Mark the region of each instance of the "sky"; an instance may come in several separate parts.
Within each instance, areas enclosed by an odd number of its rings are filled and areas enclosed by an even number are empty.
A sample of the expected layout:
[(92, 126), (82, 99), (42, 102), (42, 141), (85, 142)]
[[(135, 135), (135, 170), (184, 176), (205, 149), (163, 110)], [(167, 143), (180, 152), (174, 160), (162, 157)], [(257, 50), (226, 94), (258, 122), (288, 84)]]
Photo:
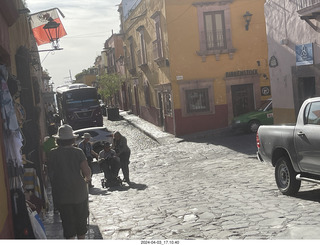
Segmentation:
[[(66, 18), (59, 16), (68, 35), (61, 38), (59, 43), (62, 50), (51, 52), (40, 52), (40, 58), (43, 69), (48, 71), (55, 88), (60, 85), (65, 84), (75, 79), (75, 75), (93, 66), (96, 57), (100, 55), (103, 49), (104, 43), (113, 33), (119, 33), (120, 29), (120, 19), (118, 10), (118, 6), (122, 0), (57, 0), (53, 1), (43, 0), (26, 0), (26, 4), (30, 11), (30, 14), (54, 8), (59, 8)], [(38, 50), (51, 49), (51, 44), (38, 45)]]

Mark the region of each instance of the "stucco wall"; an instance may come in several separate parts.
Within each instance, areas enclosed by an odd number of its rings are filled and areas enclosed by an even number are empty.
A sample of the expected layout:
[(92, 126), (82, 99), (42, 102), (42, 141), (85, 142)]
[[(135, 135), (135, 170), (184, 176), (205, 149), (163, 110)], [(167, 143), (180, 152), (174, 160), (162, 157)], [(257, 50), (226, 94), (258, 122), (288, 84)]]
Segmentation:
[(320, 48), (318, 44), (320, 42), (319, 35), (320, 34), (315, 31), (303, 20), (301, 20), (299, 15), (297, 12), (297, 7), (294, 2), (287, 0), (268, 0), (265, 4), (265, 12), (266, 26), (268, 45), (268, 53), (269, 59), (273, 56), (278, 60), (278, 66), (270, 69), (270, 78), (273, 101), (275, 123), (291, 122), (295, 121), (295, 114), (299, 108), (295, 108), (295, 98), (293, 84), (292, 67), (296, 67), (296, 59), (295, 46), (298, 45), (310, 43), (314, 43), (314, 63), (319, 65), (320, 59)]
[[(176, 84), (177, 76), (183, 76), (183, 80), (190, 80), (214, 78), (214, 96), (216, 105), (227, 104), (227, 99), (225, 77), (226, 72), (232, 71), (252, 69), (258, 69), (259, 74), (264, 74), (269, 75), (267, 64), (267, 44), (263, 8), (264, 0), (235, 0), (230, 5), (230, 24), (233, 48), (237, 49), (232, 57), (227, 54), (221, 54), (218, 61), (214, 55), (207, 55), (205, 61), (197, 53), (200, 47), (199, 34), (199, 24), (197, 11), (197, 7), (193, 5), (196, 2), (213, 2), (211, 1), (197, 1), (191, 0), (177, 1), (166, 1), (166, 10), (168, 27), (170, 59), (170, 77), (173, 84), (175, 100), (175, 108), (181, 108), (179, 95), (179, 91)], [(248, 9), (253, 15), (248, 31), (245, 30), (245, 22), (243, 16)], [(270, 81), (260, 78), (260, 85), (268, 85)], [(257, 61), (260, 61), (260, 66), (257, 65)]]

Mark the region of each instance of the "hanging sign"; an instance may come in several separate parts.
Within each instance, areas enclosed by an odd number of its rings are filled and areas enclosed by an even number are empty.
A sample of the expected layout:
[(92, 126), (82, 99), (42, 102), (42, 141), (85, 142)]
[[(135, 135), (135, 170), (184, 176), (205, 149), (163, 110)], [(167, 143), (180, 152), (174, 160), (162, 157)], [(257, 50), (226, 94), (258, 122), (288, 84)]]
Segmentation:
[(296, 45), (295, 49), (296, 53), (296, 66), (308, 65), (312, 65), (314, 63), (313, 60), (313, 43), (307, 43), (309, 44)]

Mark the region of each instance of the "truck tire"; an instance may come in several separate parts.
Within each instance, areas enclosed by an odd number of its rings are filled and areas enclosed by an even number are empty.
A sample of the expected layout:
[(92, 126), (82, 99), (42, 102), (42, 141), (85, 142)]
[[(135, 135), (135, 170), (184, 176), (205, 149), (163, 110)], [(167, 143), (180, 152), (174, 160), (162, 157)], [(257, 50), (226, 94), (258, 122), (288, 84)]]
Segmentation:
[(276, 163), (275, 170), (275, 177), (277, 186), (281, 193), (285, 195), (292, 196), (296, 194), (299, 190), (301, 185), (301, 181), (295, 179), (297, 174), (294, 170), (288, 157), (284, 156), (278, 159)]
[(255, 133), (257, 132), (259, 127), (260, 127), (260, 122), (257, 120), (253, 120), (249, 122), (248, 125), (248, 131), (251, 133)]

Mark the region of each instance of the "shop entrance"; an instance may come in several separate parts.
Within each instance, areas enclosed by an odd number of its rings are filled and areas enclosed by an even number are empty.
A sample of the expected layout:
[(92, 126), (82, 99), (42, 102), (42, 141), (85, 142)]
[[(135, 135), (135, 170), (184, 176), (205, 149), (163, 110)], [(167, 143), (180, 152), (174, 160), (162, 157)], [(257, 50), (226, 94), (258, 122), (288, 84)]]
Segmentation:
[(231, 88), (232, 98), (233, 112), (233, 116), (235, 117), (242, 114), (255, 110), (254, 103), (253, 84), (242, 84), (240, 85), (232, 85)]
[(306, 98), (307, 99), (315, 96), (316, 92), (315, 85), (315, 77), (302, 77), (298, 79), (298, 91), (299, 109)]

